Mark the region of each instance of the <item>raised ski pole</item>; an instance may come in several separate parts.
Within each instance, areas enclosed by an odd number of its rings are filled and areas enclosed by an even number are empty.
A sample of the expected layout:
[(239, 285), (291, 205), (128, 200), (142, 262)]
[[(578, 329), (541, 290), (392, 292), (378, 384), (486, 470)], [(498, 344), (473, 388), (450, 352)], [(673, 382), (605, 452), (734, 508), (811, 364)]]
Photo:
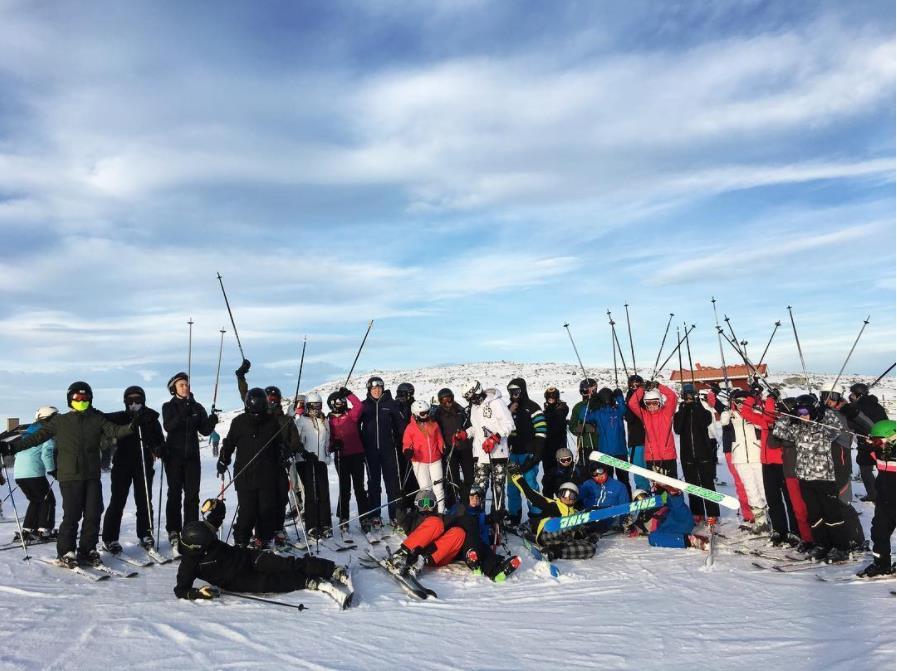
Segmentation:
[(238, 346), (242, 359), (246, 359), (242, 346), (234, 320), (233, 316), (226, 292), (223, 285), (222, 276), (217, 272), (217, 277), (223, 294), (227, 309)]
[(247, 594), (233, 592), (225, 590), (219, 590), (220, 594), (273, 605), (294, 609), (300, 612), (308, 609), (305, 605), (301, 603), (297, 605)]
[(722, 331), (720, 327), (716, 307), (716, 301), (714, 296), (711, 300), (713, 308), (718, 338), (718, 342), (720, 353), (725, 386), (727, 391), (730, 389), (730, 383), (728, 375), (726, 362), (722, 345)]
[(627, 327), (628, 331), (631, 354), (632, 358), (633, 374), (637, 374), (638, 372), (634, 351), (634, 346), (631, 329), (631, 325), (629, 312), (628, 307), (628, 302), (624, 306), (626, 314)]
[[(580, 464), (584, 464), (586, 456), (583, 450), (583, 435), (590, 406), (590, 402), (594, 391), (593, 387), (589, 387), (589, 394), (585, 402), (585, 406), (583, 409), (583, 415), (579, 433), (577, 437), (577, 448)], [(583, 365), (576, 345), (569, 327), (569, 323), (565, 323), (563, 326), (567, 331), (569, 337), (581, 369), (584, 379), (589, 378)]]
[(588, 377), (577, 348), (571, 332), (569, 327), (569, 323), (564, 323), (563, 326), (566, 329), (581, 369), (584, 378)]
[(870, 322), (871, 315), (868, 315), (861, 328), (859, 333), (856, 338), (835, 380), (832, 385), (832, 390), (834, 390), (855, 349), (866, 327)]
[(607, 313), (611, 330), (611, 345), (613, 357), (614, 369), (615, 387), (619, 389), (616, 343), (614, 337), (614, 322), (611, 316), (610, 310), (608, 308)]
[(220, 338), (219, 353), (217, 363), (216, 375), (213, 394), (213, 399), (211, 409), (212, 414), (216, 412), (217, 395), (219, 386), (220, 370), (222, 361), (223, 347), (223, 341), (226, 330), (222, 327), (220, 330)]
[(366, 331), (360, 346), (356, 355), (345, 382), (343, 386), (347, 387), (352, 374), (365, 344), (368, 336), (371, 330), (374, 320), (370, 320)]
[(662, 354), (663, 349), (669, 330), (670, 326), (674, 313), (670, 313), (669, 318), (664, 334), (661, 345), (656, 358), (654, 368), (650, 379), (653, 380), (655, 379), (658, 371), (658, 363)]
[(869, 386), (869, 390), (875, 386), (892, 370), (897, 367), (897, 363), (893, 364), (883, 373), (871, 384)]
[[(683, 371), (682, 358), (682, 351), (680, 346), (677, 350), (678, 354), (679, 372), (680, 392), (683, 384), (684, 384), (682, 378)], [(678, 325), (676, 335), (678, 342), (680, 339), (680, 331)]]
[[(726, 315), (724, 315), (724, 321), (727, 325), (732, 336), (732, 340), (737, 346), (741, 344), (737, 337), (731, 324), (730, 318)], [(739, 349), (740, 352), (744, 350)]]
[(781, 326), (781, 321), (777, 320), (774, 325), (774, 328), (765, 348), (762, 354), (758, 363), (758, 368), (762, 365), (769, 348), (778, 328)]
[(692, 385), (695, 386), (694, 366), (693, 366), (689, 340), (687, 330), (685, 323), (683, 323), (683, 327), (686, 332), (685, 340), (688, 358), (690, 370), (690, 374)]
[(294, 395), (294, 407), (298, 405), (298, 398), (300, 387), (304, 363), (304, 358), (306, 350), (307, 342), (307, 336), (305, 336), (303, 340), (303, 344), (300, 357), (300, 361), (299, 370), (297, 378), (297, 382)]
[(787, 308), (792, 326), (801, 363), (807, 387), (809, 393), (812, 393), (812, 391), (806, 369), (804, 357), (796, 328), (795, 321), (793, 315), (792, 308), (789, 304)]
[(10, 500), (12, 504), (15, 518), (19, 533), (20, 540), (24, 554), (23, 561), (32, 559), (28, 553), (20, 520), (17, 510), (15, 499), (12, 495), (13, 492), (11, 482), (5, 461), (0, 460), (1, 463), (2, 461), (4, 474), (9, 490)]
[(663, 369), (672, 357), (678, 351), (682, 344), (688, 336), (696, 327), (693, 323), (686, 332), (682, 339), (679, 341), (674, 349), (659, 367), (656, 372), (658, 372)]
[(615, 321), (610, 316), (610, 312), (608, 309), (608, 313), (611, 321), (611, 326), (612, 336), (616, 345), (620, 358), (621, 363), (624, 369), (624, 374), (628, 380), (629, 375), (627, 366), (625, 361), (625, 357), (618, 337), (616, 333), (615, 325)]

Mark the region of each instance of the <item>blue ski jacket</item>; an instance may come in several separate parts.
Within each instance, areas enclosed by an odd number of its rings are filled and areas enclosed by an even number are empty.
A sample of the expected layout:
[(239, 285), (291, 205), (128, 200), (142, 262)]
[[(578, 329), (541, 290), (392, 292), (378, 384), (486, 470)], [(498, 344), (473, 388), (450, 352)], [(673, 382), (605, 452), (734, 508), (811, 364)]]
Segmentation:
[[(47, 472), (55, 470), (55, 440), (51, 438), (45, 442), (17, 453), (15, 457), (15, 466), (14, 471), (16, 479), (22, 479), (38, 477), (44, 477)], [(25, 436), (36, 432), (44, 426), (39, 422), (34, 422), (25, 430)]]

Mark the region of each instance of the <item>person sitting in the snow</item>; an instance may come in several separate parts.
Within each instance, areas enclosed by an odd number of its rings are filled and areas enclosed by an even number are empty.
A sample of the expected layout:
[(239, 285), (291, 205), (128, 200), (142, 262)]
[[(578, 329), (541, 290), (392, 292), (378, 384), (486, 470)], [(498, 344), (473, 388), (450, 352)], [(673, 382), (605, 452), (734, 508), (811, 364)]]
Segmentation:
[(665, 491), (667, 495), (665, 505), (653, 512), (648, 523), (648, 539), (651, 546), (660, 547), (683, 548), (694, 547), (702, 550), (709, 548), (709, 540), (703, 536), (692, 534), (695, 525), (693, 517), (681, 491), (669, 486), (655, 484), (655, 492), (660, 493)]
[[(306, 555), (302, 558), (282, 556), (269, 552), (229, 545), (218, 539), (217, 532), (225, 516), (224, 500), (209, 499), (201, 506), (206, 519), (187, 523), (182, 530), (180, 545), (181, 558), (174, 590), (177, 597), (192, 600), (217, 598), (220, 593), (218, 588), (236, 592), (287, 592), (304, 588), (326, 592), (346, 607), (352, 595), (343, 590), (350, 582), (347, 570), (327, 559)], [(197, 578), (211, 584), (195, 589), (193, 584)]]
[[(606, 508), (629, 503), (629, 493), (625, 484), (616, 478), (610, 478), (609, 468), (596, 459), (597, 455), (593, 453), (588, 457), (592, 476), (580, 486), (580, 503), (583, 509)], [(594, 522), (588, 525), (588, 530), (602, 533), (615, 528), (622, 528), (624, 515)]]
[(515, 464), (510, 464), (508, 472), (512, 482), (530, 502), (541, 509), (544, 516), (538, 523), (535, 532), (535, 540), (549, 560), (558, 559), (587, 559), (593, 557), (596, 551), (594, 542), (584, 537), (586, 530), (576, 528), (557, 532), (543, 531), (548, 517), (560, 517), (572, 514), (581, 508), (577, 504), (579, 489), (575, 483), (567, 482), (560, 485), (556, 497), (551, 499), (531, 489), (522, 476), (519, 467)]

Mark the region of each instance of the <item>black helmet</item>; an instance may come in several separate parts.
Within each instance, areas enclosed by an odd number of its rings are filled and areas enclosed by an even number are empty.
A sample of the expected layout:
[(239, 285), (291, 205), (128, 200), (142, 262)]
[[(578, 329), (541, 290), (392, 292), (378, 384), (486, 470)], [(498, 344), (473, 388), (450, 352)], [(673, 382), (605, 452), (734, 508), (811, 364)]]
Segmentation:
[(129, 397), (140, 397), (140, 403), (144, 405), (146, 401), (146, 397), (144, 389), (142, 387), (134, 385), (135, 386), (130, 386), (124, 390), (123, 397), (123, 401), (127, 407)]
[(247, 393), (244, 402), (245, 412), (258, 416), (266, 415), (268, 412), (268, 403), (267, 396), (264, 390), (260, 388), (252, 388)]
[(282, 395), (281, 391), (278, 387), (271, 385), (273, 386), (267, 386), (264, 390), (266, 397), (276, 397), (278, 403), (282, 399)]
[(854, 384), (850, 386), (849, 390), (852, 395), (858, 398), (869, 394), (869, 387), (867, 384), (859, 382)]
[(405, 400), (409, 399), (413, 399), (415, 392), (414, 386), (410, 383), (406, 382), (402, 382), (397, 386), (396, 391), (396, 398)]
[(639, 384), (644, 385), (644, 380), (641, 376), (637, 374), (629, 375), (628, 381), (628, 385), (632, 386), (634, 384)]
[(340, 413), (347, 407), (346, 399), (337, 391), (330, 393), (327, 399), (327, 405), (331, 410)]
[(614, 401), (614, 394), (609, 388), (605, 387), (598, 391), (597, 395), (599, 402), (605, 405), (609, 406), (613, 405)]
[(550, 386), (544, 390), (544, 397), (546, 401), (552, 398), (558, 401), (560, 400), (560, 393), (558, 389), (554, 386)]
[(597, 381), (592, 378), (586, 378), (580, 382), (579, 387), (579, 391), (581, 395), (588, 395), (590, 389), (597, 386)]
[(178, 380), (186, 380), (189, 384), (189, 378), (186, 372), (180, 371), (171, 377), (167, 383), (167, 387), (171, 395), (174, 396), (175, 394), (175, 385)]
[(796, 408), (802, 408), (811, 409), (815, 408), (817, 403), (817, 399), (815, 395), (811, 394), (803, 394), (798, 396), (796, 400)]
[(372, 376), (367, 380), (366, 385), (367, 390), (371, 390), (373, 387), (378, 386), (385, 389), (385, 385), (383, 379), (378, 376)]
[(86, 396), (88, 401), (92, 403), (93, 397), (92, 389), (88, 383), (81, 381), (74, 382), (68, 387), (66, 397), (67, 401), (67, 405), (71, 406), (72, 397), (76, 394), (81, 394)]
[(737, 400), (743, 400), (749, 396), (748, 392), (743, 389), (735, 388), (730, 392), (729, 398), (730, 404), (735, 402)]
[(208, 549), (214, 542), (217, 538), (216, 530), (208, 523), (204, 521), (192, 521), (185, 524), (181, 532), (179, 543), (179, 550), (184, 553), (190, 555), (196, 555)]
[(449, 398), (453, 400), (454, 396), (453, 392), (448, 388), (443, 388), (438, 391), (437, 395), (437, 399), (440, 403), (445, 398)]

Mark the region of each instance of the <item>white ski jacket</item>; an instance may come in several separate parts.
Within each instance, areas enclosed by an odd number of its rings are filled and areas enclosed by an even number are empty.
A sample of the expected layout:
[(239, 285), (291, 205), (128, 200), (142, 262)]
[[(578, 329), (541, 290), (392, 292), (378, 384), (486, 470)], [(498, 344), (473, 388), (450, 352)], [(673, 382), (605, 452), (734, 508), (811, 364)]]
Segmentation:
[(472, 406), (470, 417), (471, 425), (467, 430), (468, 435), (472, 440), (473, 458), (486, 462), (490, 457), (483, 451), (482, 446), (484, 440), (493, 433), (501, 435), (501, 441), (490, 454), (492, 458), (509, 458), (508, 436), (516, 429), (513, 418), (498, 389), (486, 389), (486, 399), (478, 405)]

